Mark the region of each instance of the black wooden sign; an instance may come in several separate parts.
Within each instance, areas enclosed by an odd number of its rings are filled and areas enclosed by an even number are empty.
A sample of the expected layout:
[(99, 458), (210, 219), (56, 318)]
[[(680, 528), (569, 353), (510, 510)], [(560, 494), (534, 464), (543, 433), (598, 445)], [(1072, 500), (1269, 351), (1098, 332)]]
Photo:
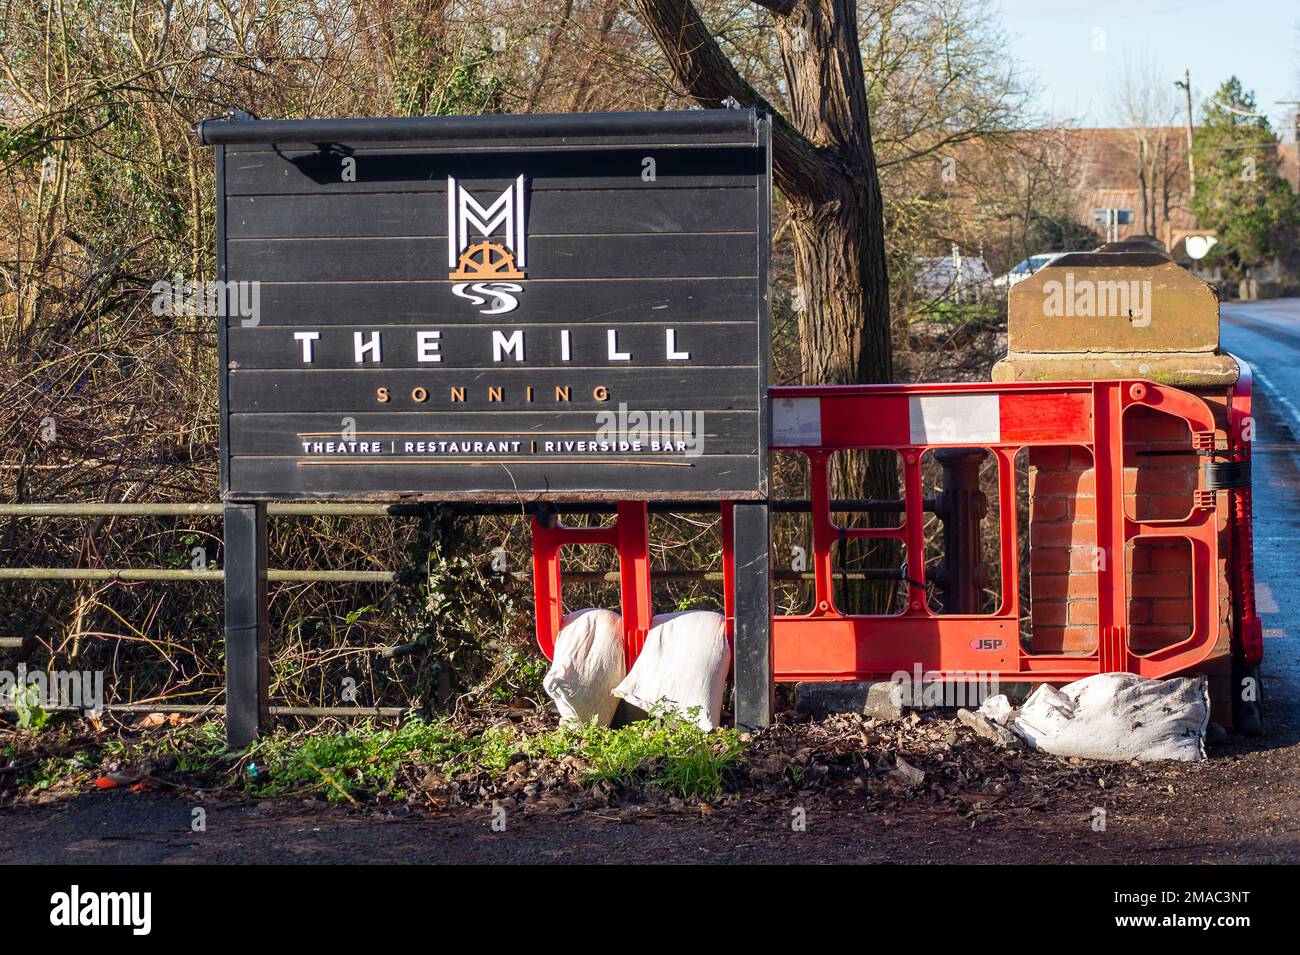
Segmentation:
[(572, 499), (609, 497), (735, 499), (766, 498), (767, 275), (770, 191), (770, 132), (765, 119), (748, 110), (542, 116), (205, 122), (199, 136), (217, 150), (218, 267), (225, 304), (221, 333), (222, 490), (227, 499)]

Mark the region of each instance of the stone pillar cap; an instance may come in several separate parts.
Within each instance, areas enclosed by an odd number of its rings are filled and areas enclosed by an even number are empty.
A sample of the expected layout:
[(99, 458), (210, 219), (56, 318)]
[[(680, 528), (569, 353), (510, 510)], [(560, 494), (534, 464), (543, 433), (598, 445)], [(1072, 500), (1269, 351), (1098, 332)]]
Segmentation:
[(1012, 288), (1008, 304), (1008, 354), (993, 369), (994, 381), (1144, 378), (1175, 386), (1217, 388), (1231, 386), (1240, 374), (1236, 362), (1219, 349), (1218, 297), (1213, 287), (1173, 262), (1168, 256), (1145, 242), (1111, 243), (1095, 251), (1066, 254)]

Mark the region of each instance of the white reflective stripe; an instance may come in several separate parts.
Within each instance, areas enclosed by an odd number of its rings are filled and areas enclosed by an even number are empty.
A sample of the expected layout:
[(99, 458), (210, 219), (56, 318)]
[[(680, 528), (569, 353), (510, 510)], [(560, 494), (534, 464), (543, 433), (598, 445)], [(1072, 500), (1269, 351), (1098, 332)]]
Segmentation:
[(777, 398), (772, 404), (771, 444), (778, 447), (821, 446), (820, 398)]
[(999, 396), (995, 394), (963, 394), (959, 395), (915, 396), (909, 398), (910, 439), (913, 444), (996, 443), (1000, 441), (1000, 413)]

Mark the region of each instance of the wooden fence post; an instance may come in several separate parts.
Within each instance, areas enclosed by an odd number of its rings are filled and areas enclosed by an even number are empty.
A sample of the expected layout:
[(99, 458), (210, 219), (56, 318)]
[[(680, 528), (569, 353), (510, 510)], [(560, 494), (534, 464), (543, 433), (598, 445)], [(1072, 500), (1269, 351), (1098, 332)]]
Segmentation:
[(266, 507), (264, 503), (237, 503), (224, 506), (225, 629), (227, 742), (230, 749), (244, 749), (269, 727), (269, 624), (267, 594), (267, 540)]
[(771, 653), (772, 601), (770, 566), (770, 532), (769, 507), (766, 501), (736, 501), (733, 513), (733, 551), (735, 570), (735, 619), (734, 652), (735, 720), (737, 728), (745, 731), (763, 728), (770, 724), (773, 710), (773, 687)]

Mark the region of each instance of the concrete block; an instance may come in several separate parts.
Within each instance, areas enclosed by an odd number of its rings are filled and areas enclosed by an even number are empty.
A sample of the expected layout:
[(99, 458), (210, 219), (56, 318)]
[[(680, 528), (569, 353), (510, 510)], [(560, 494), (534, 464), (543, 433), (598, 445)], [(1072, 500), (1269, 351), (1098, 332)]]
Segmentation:
[(904, 689), (901, 684), (893, 682), (828, 682), (824, 683), (800, 683), (796, 685), (796, 709), (800, 712), (819, 714), (855, 712), (877, 719), (898, 719), (904, 715)]

